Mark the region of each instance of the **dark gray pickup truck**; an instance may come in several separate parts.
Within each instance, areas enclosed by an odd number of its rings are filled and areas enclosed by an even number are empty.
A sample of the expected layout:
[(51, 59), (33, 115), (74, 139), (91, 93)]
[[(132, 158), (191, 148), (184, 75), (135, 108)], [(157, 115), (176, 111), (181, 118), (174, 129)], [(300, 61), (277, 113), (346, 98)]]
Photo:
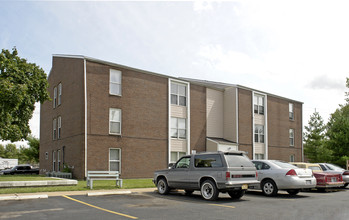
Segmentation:
[(33, 168), (29, 165), (18, 165), (14, 167), (13, 168), (1, 171), (0, 170), (0, 174), (8, 175), (23, 174), (39, 174), (39, 169)]
[(199, 153), (182, 157), (169, 169), (157, 171), (155, 170), (153, 182), (157, 186), (159, 194), (168, 194), (171, 189), (185, 189), (186, 194), (190, 194), (197, 190), (201, 191), (202, 197), (207, 200), (216, 200), (218, 197), (220, 192), (229, 194), (232, 198), (237, 199), (242, 197), (250, 184), (258, 184), (256, 169), (252, 162), (244, 154), (244, 152), (236, 151), (232, 152), (211, 152)]

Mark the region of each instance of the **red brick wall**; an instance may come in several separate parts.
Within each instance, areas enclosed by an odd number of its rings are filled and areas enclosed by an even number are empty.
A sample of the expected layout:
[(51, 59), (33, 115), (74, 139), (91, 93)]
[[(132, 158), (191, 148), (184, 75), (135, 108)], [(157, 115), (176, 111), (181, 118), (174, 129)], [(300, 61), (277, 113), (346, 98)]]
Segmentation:
[[(87, 62), (88, 115), (88, 170), (108, 170), (109, 166), (108, 157), (110, 148), (121, 148), (121, 168), (122, 178), (140, 178), (153, 176), (153, 171), (167, 166), (168, 130), (168, 79), (163, 77), (137, 72), (133, 70), (125, 69), (91, 62)], [(122, 136), (109, 135), (109, 108), (118, 108), (122, 110)], [(122, 71), (122, 96), (109, 95), (109, 70), (110, 68)]]
[(190, 132), (191, 132), (190, 143), (191, 150), (195, 150), (198, 152), (202, 152), (206, 151), (206, 87), (190, 84), (190, 101), (191, 99), (190, 108), (190, 127), (191, 125)]
[(238, 89), (238, 111), (239, 119), (238, 117), (239, 141), (239, 150), (243, 151), (248, 152), (248, 156), (251, 160), (253, 157), (253, 150), (252, 146), (253, 142), (252, 129), (252, 92), (248, 90), (240, 89)]
[[(52, 151), (62, 150), (61, 151), (60, 159), (63, 164), (63, 145), (65, 148), (64, 162), (71, 166), (74, 166), (73, 173), (74, 177), (78, 178), (82, 177), (80, 173), (84, 165), (82, 154), (83, 156), (84, 136), (84, 117), (83, 68), (84, 64), (82, 59), (74, 59), (70, 58), (54, 57), (53, 60), (52, 69), (48, 78), (49, 86), (49, 91), (52, 101), (47, 101), (41, 105), (40, 118), (40, 166), (41, 174), (52, 170)], [(57, 140), (52, 140), (53, 124), (53, 119), (59, 116), (61, 116), (62, 120), (61, 139)], [(62, 82), (62, 94), (61, 105), (53, 109), (53, 91), (55, 86), (59, 86), (57, 85)], [(48, 152), (48, 159), (45, 158), (45, 153)]]
[[(280, 160), (289, 161), (290, 155), (295, 154), (295, 161), (302, 161), (302, 150), (301, 152), (302, 145), (302, 103), (294, 102), (282, 99), (276, 97), (268, 96), (268, 130), (269, 152), (269, 159), (276, 159)], [(289, 129), (294, 129), (295, 133), (295, 146), (293, 147), (289, 146)], [(289, 104), (290, 102), (294, 104), (294, 120), (289, 120)]]

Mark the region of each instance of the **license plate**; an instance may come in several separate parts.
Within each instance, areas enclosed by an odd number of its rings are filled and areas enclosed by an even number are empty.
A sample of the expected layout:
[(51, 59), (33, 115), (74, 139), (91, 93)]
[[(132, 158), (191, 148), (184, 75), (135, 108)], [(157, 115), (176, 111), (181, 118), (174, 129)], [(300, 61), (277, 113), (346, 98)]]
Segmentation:
[(306, 180), (306, 185), (311, 185), (311, 180)]
[(247, 184), (243, 184), (241, 188), (244, 189), (248, 189), (248, 185)]
[(331, 178), (331, 182), (337, 182), (337, 178), (333, 177)]

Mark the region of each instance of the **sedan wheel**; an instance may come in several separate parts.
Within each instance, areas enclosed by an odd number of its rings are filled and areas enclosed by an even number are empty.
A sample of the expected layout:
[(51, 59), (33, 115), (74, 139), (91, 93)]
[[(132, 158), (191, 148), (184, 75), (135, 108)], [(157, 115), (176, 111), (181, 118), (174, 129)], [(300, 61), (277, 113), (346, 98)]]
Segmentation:
[(216, 200), (218, 198), (219, 192), (215, 184), (212, 180), (205, 180), (201, 186), (201, 193), (202, 197), (206, 200)]
[(262, 187), (261, 187), (264, 194), (264, 195), (269, 196), (273, 196), (277, 195), (278, 189), (275, 183), (273, 183), (275, 182), (271, 180), (267, 180), (262, 182)]
[(157, 184), (158, 192), (162, 195), (168, 194), (170, 190), (166, 180), (163, 178), (159, 180)]

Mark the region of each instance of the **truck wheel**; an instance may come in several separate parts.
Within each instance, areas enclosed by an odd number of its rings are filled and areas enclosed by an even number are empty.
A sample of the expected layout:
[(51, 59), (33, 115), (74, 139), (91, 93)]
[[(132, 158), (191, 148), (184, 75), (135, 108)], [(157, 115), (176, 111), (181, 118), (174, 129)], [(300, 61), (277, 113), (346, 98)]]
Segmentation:
[(205, 180), (201, 186), (201, 193), (202, 197), (206, 200), (208, 200), (212, 201), (217, 199), (219, 194), (219, 192), (217, 188), (215, 183), (211, 180)]
[(229, 196), (233, 199), (239, 199), (245, 194), (245, 190), (240, 190), (238, 191), (228, 191)]
[(170, 190), (167, 182), (166, 179), (162, 178), (158, 180), (157, 185), (158, 190), (159, 194), (164, 195), (168, 194)]
[(274, 181), (272, 180), (266, 180), (261, 183), (261, 187), (264, 195), (269, 196), (273, 196), (277, 195), (278, 189)]

